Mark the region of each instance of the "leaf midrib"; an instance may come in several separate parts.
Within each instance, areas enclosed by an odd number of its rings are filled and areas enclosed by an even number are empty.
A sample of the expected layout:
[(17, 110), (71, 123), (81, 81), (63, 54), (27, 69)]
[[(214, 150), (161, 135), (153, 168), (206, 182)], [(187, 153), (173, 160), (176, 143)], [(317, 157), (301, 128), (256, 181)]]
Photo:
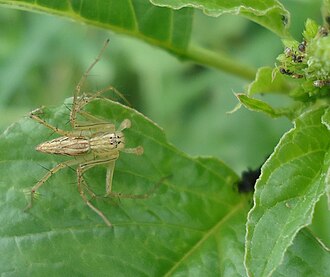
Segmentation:
[(226, 221), (227, 221), (231, 218), (244, 207), (245, 201), (241, 201), (236, 207), (233, 207), (233, 209), (217, 223), (204, 234), (204, 236), (193, 245), (192, 246), (188, 252), (186, 252), (178, 262), (173, 265), (173, 267), (168, 270), (168, 271), (163, 275), (168, 277), (172, 275), (179, 266), (186, 260), (196, 251), (200, 248), (201, 245), (215, 233), (218, 229), (224, 225)]

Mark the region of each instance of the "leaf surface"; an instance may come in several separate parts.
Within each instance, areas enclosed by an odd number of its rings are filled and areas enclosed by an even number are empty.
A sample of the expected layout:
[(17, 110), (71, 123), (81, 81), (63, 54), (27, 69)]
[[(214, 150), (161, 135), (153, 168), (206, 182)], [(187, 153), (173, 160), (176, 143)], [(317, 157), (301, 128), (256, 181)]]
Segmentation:
[(247, 93), (249, 95), (264, 93), (275, 93), (273, 92), (282, 93), (287, 93), (287, 95), (290, 88), (286, 82), (286, 80), (284, 76), (280, 74), (276, 74), (274, 78), (273, 77), (273, 68), (269, 67), (260, 67), (257, 72), (255, 80), (250, 84), (248, 88)]
[(280, 108), (274, 108), (265, 102), (261, 100), (250, 97), (247, 95), (243, 93), (237, 93), (236, 96), (240, 102), (242, 104), (248, 109), (252, 111), (261, 112), (262, 112), (274, 118), (282, 116), (286, 116), (291, 117), (291, 115), (292, 111), (290, 109)]
[(225, 53), (219, 51), (215, 52), (195, 45), (191, 43), (192, 27), (192, 23), (194, 19), (194, 10), (190, 8), (175, 10), (168, 8), (155, 6), (146, 0), (107, 0), (85, 1), (81, 0), (69, 1), (65, 0), (51, 1), (42, 0), (38, 1), (26, 0), (17, 1), (7, 0), (0, 0), (0, 5), (8, 7), (18, 8), (33, 11), (39, 11), (51, 14), (57, 15), (83, 23), (96, 26), (122, 34), (137, 38), (150, 44), (161, 48), (173, 54), (182, 59), (187, 59), (203, 65), (214, 67), (250, 80), (255, 74), (255, 69), (247, 65), (243, 65), (240, 61), (236, 61)]
[(149, 0), (153, 3), (160, 6), (170, 7), (174, 9), (180, 9), (184, 7), (191, 7), (203, 10), (204, 13), (210, 16), (219, 16), (226, 13), (245, 16), (247, 18), (267, 28), (281, 36), (288, 36), (287, 29), (289, 25), (290, 16), (288, 11), (283, 6), (281, 3), (275, 0), (261, 0), (263, 1), (245, 0), (241, 1), (237, 0), (223, 0), (221, 1), (209, 0)]
[(330, 167), (330, 132), (320, 121), (325, 112), (324, 107), (319, 109), (307, 112), (300, 116), (295, 122), (295, 127), (284, 135), (268, 161), (264, 164), (260, 178), (257, 183), (254, 198), (254, 207), (250, 212), (248, 218), (246, 244), (246, 265), (251, 276), (269, 276), (280, 264), (287, 249), (300, 229), (310, 224), (311, 222), (315, 205), (326, 190), (327, 175)]
[(310, 232), (306, 228), (299, 232), (294, 241), (293, 245), (290, 246), (286, 252), (284, 261), (283, 262), (274, 273), (272, 276), (276, 277), (299, 276), (327, 276), (330, 271), (330, 252), (324, 248)]
[(193, 9), (185, 9), (178, 11), (157, 7), (147, 1), (141, 0), (123, 0), (119, 1), (115, 0), (107, 1), (102, 0), (88, 1), (79, 0), (71, 1), (64, 0), (52, 1), (42, 0), (38, 1), (26, 0), (17, 1), (5, 0), (0, 0), (0, 4), (49, 13), (62, 16), (93, 25), (101, 27), (142, 39), (152, 44), (162, 47), (179, 55), (186, 49), (190, 39)]
[[(43, 276), (43, 274), (81, 276), (126, 276), (199, 275), (218, 274), (227, 271), (236, 276), (244, 276), (243, 257), (245, 221), (249, 205), (246, 197), (238, 194), (234, 186), (238, 178), (234, 172), (221, 162), (213, 158), (191, 158), (178, 150), (168, 143), (161, 129), (138, 112), (114, 102), (103, 100), (99, 100), (89, 104), (89, 110), (93, 115), (107, 119), (118, 126), (123, 119), (129, 118), (133, 124), (130, 129), (124, 130), (128, 147), (143, 146), (145, 151), (141, 157), (122, 152), (116, 164), (112, 189), (116, 192), (139, 194), (147, 192), (166, 176), (161, 185), (149, 199), (91, 199), (92, 203), (102, 211), (113, 224), (112, 229), (105, 225), (102, 219), (85, 204), (78, 193), (74, 168), (66, 168), (53, 175), (38, 191), (40, 195), (29, 212), (23, 212), (27, 200), (23, 191), (31, 188), (47, 171), (61, 161), (66, 160), (65, 157), (39, 153), (34, 150), (35, 145), (58, 136), (43, 126), (28, 118), (24, 119), (8, 128), (0, 138), (0, 152), (2, 159), (0, 166), (0, 173), (2, 177), (0, 184), (0, 256), (0, 272), (20, 276)], [(70, 102), (63, 106), (51, 109), (44, 109), (43, 119), (56, 126), (69, 130), (68, 117)], [(99, 195), (105, 194), (105, 168), (98, 166), (86, 172), (86, 182)]]

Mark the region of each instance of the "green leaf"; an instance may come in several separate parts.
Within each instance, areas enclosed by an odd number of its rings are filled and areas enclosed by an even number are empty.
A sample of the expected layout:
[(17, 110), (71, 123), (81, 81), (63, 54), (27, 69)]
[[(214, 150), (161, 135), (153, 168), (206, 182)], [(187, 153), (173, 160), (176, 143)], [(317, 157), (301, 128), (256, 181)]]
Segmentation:
[(70, 1), (63, 0), (51, 1), (44, 0), (38, 1), (24, 0), (18, 1), (0, 0), (0, 4), (45, 12), (62, 16), (93, 25), (113, 30), (117, 32), (125, 34), (142, 39), (150, 43), (164, 48), (177, 54), (184, 52), (183, 50), (187, 48), (190, 39), (193, 9), (185, 9), (177, 11), (157, 7), (144, 0), (136, 0), (106, 1), (102, 0), (92, 1), (84, 1), (80, 0)]
[(191, 7), (202, 10), (207, 15), (216, 17), (226, 13), (235, 14), (235, 15), (239, 14), (269, 29), (279, 35), (284, 37), (288, 36), (287, 29), (289, 25), (290, 16), (289, 12), (285, 9), (281, 3), (275, 0), (265, 0), (259, 1), (245, 0), (241, 1), (237, 0), (226, 0), (218, 1), (210, 0), (206, 1), (198, 0), (150, 0), (150, 2), (163, 7), (170, 7), (174, 9), (180, 9), (184, 7)]
[(249, 95), (264, 93), (273, 93), (275, 92), (280, 93), (284, 93), (288, 94), (289, 89), (290, 89), (285, 78), (286, 77), (281, 74), (275, 74), (274, 78), (273, 75), (274, 69), (270, 67), (260, 67), (258, 70), (254, 81), (249, 85), (247, 93)]
[[(0, 153), (2, 160), (0, 167), (0, 222), (0, 271), (1, 275), (9, 274), (17, 276), (44, 276), (48, 274), (60, 276), (158, 276), (179, 274), (189, 276), (222, 275), (223, 271), (235, 276), (244, 276), (243, 257), (245, 221), (249, 205), (246, 197), (238, 194), (234, 186), (238, 179), (237, 175), (223, 163), (214, 158), (191, 158), (178, 150), (168, 143), (161, 129), (141, 114), (120, 104), (104, 99), (90, 103), (88, 109), (95, 116), (105, 118), (118, 126), (123, 119), (128, 118), (132, 121), (132, 128), (125, 130), (127, 147), (143, 146), (145, 151), (141, 157), (122, 152), (116, 164), (112, 189), (116, 192), (139, 194), (147, 192), (166, 176), (161, 185), (149, 199), (93, 199), (92, 203), (100, 209), (113, 224), (112, 228), (107, 227), (101, 218), (85, 204), (78, 192), (74, 168), (63, 169), (52, 176), (38, 191), (40, 195), (30, 210), (22, 212), (27, 203), (24, 191), (31, 188), (47, 171), (61, 161), (66, 160), (65, 157), (40, 153), (34, 150), (36, 145), (57, 136), (45, 127), (28, 118), (24, 119), (8, 128), (0, 137)], [(44, 109), (43, 119), (53, 125), (66, 129), (70, 129), (68, 122), (70, 100), (60, 108)], [(86, 182), (98, 194), (104, 194), (105, 178), (105, 168), (99, 166), (86, 171)]]
[(257, 183), (254, 198), (254, 206), (248, 217), (246, 247), (246, 263), (250, 276), (269, 276), (280, 264), (287, 249), (300, 229), (311, 223), (314, 208), (319, 199), (326, 189), (326, 176), (330, 166), (330, 132), (321, 122), (321, 118), (324, 113), (324, 108), (303, 113), (295, 122), (295, 127), (284, 135), (268, 161), (264, 164), (260, 178)]
[(309, 41), (314, 39), (318, 32), (319, 27), (317, 23), (314, 21), (310, 19), (307, 19), (306, 22), (305, 26), (305, 30), (303, 32), (303, 36), (306, 41)]
[(257, 99), (252, 98), (247, 95), (242, 93), (237, 93), (236, 96), (240, 102), (241, 103), (248, 109), (253, 111), (262, 112), (274, 118), (285, 116), (291, 118), (291, 111), (288, 109), (275, 109), (265, 102)]
[(294, 241), (294, 244), (289, 247), (285, 255), (285, 258), (279, 268), (272, 275), (272, 277), (301, 276), (327, 276), (330, 271), (330, 252), (324, 248), (316, 238), (306, 229), (299, 232)]
[(327, 108), (325, 112), (321, 119), (323, 124), (327, 127), (330, 132), (330, 108)]
[[(329, 131), (330, 131), (330, 108), (327, 108), (325, 112), (321, 119), (323, 124), (326, 126)], [(330, 210), (330, 167), (327, 173), (326, 180), (326, 193), (328, 200), (328, 206)]]
[(108, 0), (86, 1), (79, 0), (71, 1), (64, 0), (50, 1), (45, 0), (39, 1), (23, 0), (19, 1), (5, 0), (0, 0), (0, 5), (8, 7), (13, 7), (33, 11), (38, 11), (61, 16), (80, 22), (96, 26), (122, 34), (132, 36), (170, 52), (180, 58), (191, 60), (203, 65), (211, 66), (242, 77), (251, 80), (255, 74), (255, 69), (247, 65), (243, 65), (241, 61), (236, 61), (225, 53), (219, 51), (215, 52), (191, 44), (192, 23), (194, 18), (194, 10), (190, 8), (176, 10), (158, 7), (145, 0)]

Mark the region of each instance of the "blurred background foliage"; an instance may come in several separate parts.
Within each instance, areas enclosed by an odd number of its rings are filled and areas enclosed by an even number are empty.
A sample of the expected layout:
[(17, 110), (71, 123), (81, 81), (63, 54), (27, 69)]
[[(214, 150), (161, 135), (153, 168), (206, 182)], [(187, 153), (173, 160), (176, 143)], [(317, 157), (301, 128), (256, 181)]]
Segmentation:
[[(271, 152), (284, 132), (291, 127), (291, 123), (286, 119), (271, 120), (262, 114), (253, 113), (243, 109), (233, 114), (226, 114), (238, 103), (233, 92), (242, 92), (250, 80), (244, 80), (231, 75), (185, 61), (180, 60), (163, 51), (138, 40), (54, 16), (0, 7), (0, 130), (2, 131), (9, 125), (40, 105), (54, 106), (63, 103), (64, 99), (71, 96), (75, 86), (84, 71), (91, 63), (102, 46), (106, 38), (110, 38), (111, 42), (102, 59), (89, 77), (87, 86), (90, 91), (112, 84), (126, 96), (132, 106), (150, 118), (163, 128), (168, 138), (175, 146), (191, 155), (204, 155), (217, 157), (239, 172), (248, 167), (257, 168)], [(192, 42), (209, 49), (225, 51), (235, 59), (256, 68), (264, 65), (273, 66), (277, 56), (283, 49), (282, 43), (276, 35), (254, 23), (240, 17), (227, 15), (219, 18), (210, 18), (197, 11), (195, 15)], [(301, 40), (301, 34), (307, 16), (322, 24), (320, 12), (321, 0), (282, 0), (283, 5), (291, 12), (292, 18), (291, 32), (296, 39)], [(288, 100), (283, 97), (267, 97), (267, 101), (275, 105)]]

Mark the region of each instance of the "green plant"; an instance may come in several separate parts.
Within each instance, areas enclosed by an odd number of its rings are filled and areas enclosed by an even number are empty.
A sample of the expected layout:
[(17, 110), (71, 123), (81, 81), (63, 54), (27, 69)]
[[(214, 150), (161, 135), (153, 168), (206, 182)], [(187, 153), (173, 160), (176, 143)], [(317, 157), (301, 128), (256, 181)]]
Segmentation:
[[(276, 67), (263, 67), (258, 70), (255, 79), (244, 94), (237, 94), (240, 103), (249, 109), (267, 114), (273, 117), (286, 116), (295, 125), (281, 137), (274, 151), (264, 164), (253, 195), (253, 208), (251, 209), (252, 194), (238, 193), (237, 186), (240, 177), (227, 165), (216, 158), (193, 158), (172, 145), (158, 126), (140, 113), (110, 100), (95, 101), (88, 106), (89, 112), (118, 124), (125, 118), (131, 119), (133, 128), (124, 132), (130, 145), (143, 145), (145, 152), (140, 158), (122, 154), (116, 165), (114, 191), (127, 193), (143, 193), (168, 175), (154, 197), (145, 200), (119, 199), (95, 201), (95, 205), (107, 215), (115, 227), (110, 228), (83, 204), (76, 189), (75, 172), (68, 170), (55, 175), (43, 187), (40, 198), (29, 214), (22, 211), (26, 204), (24, 190), (30, 188), (45, 171), (38, 163), (49, 169), (62, 159), (38, 153), (34, 150), (35, 145), (49, 138), (49, 131), (27, 118), (10, 126), (0, 137), (1, 166), (0, 197), (1, 213), (0, 243), (1, 247), (0, 271), (3, 275), (20, 276), (68, 275), (127, 276), (214, 276), (326, 276), (330, 270), (329, 237), (329, 213), (325, 203), (329, 193), (330, 136), (329, 87), (329, 38), (326, 34), (328, 24), (326, 20), (323, 29), (311, 20), (307, 20), (302, 41), (296, 41), (289, 33), (290, 14), (279, 1), (188, 1), (154, 0), (149, 2), (140, 0), (128, 1), (6, 1), (0, 0), (1, 4), (60, 15), (138, 38), (163, 49), (180, 58), (220, 69), (239, 77), (253, 80), (255, 69), (219, 51), (206, 50), (192, 44), (192, 22), (196, 16), (196, 9), (202, 9), (206, 15), (218, 16), (224, 13), (238, 14), (258, 23), (281, 37), (285, 46), (283, 54), (279, 54)], [(69, 99), (59, 107), (45, 109), (44, 119), (53, 125), (67, 128)], [(103, 193), (104, 171), (101, 167), (85, 174), (88, 182), (99, 193)], [(273, 93), (288, 97), (292, 101), (282, 100), (280, 108), (268, 103), (263, 99)], [(329, 20), (329, 1), (323, 1), (323, 17)], [(214, 139), (202, 131), (202, 144)], [(179, 95), (172, 104), (176, 105), (181, 100)], [(263, 46), (254, 45), (261, 52)], [(183, 143), (190, 143), (188, 138)], [(208, 118), (207, 124), (213, 120)]]

